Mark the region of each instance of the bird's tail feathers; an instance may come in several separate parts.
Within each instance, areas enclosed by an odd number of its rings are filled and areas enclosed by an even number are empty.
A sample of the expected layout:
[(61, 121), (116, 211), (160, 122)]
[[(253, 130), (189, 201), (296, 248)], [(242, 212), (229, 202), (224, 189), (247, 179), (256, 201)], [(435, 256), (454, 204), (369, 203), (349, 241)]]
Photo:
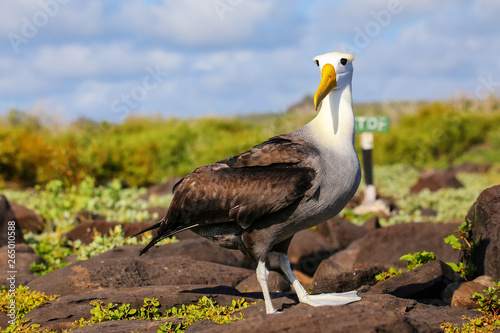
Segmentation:
[[(195, 224), (179, 229), (166, 233), (160, 233), (153, 238), (140, 253), (140, 255), (144, 254), (145, 253), (152, 247), (157, 243), (161, 241), (162, 239), (170, 237), (178, 233), (183, 231), (188, 230), (199, 225), (200, 224)], [(154, 229), (159, 228), (164, 221), (164, 219), (162, 220), (156, 224), (138, 233), (139, 234), (146, 231)]]
[(156, 229), (160, 227), (162, 223), (164, 223), (166, 219), (165, 220), (165, 217), (158, 222), (151, 226), (147, 228), (142, 230), (134, 235), (129, 237), (130, 238), (132, 238), (151, 230)]

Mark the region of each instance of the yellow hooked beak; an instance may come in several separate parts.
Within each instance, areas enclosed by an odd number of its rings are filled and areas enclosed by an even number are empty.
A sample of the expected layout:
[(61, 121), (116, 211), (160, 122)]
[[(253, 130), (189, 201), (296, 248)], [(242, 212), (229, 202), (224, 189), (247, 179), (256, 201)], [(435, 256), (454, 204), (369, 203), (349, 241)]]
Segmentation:
[(330, 64), (325, 64), (322, 69), (321, 77), (322, 76), (320, 84), (318, 89), (314, 97), (314, 106), (316, 111), (317, 111), (319, 103), (324, 99), (337, 84), (336, 79), (336, 75), (335, 68)]

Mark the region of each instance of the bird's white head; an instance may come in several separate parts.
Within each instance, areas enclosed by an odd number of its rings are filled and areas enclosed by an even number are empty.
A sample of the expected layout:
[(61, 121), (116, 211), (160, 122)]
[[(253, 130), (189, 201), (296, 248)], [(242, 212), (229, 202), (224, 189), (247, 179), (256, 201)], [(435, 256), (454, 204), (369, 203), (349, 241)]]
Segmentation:
[(316, 110), (323, 99), (334, 89), (342, 89), (351, 84), (353, 69), (352, 62), (354, 59), (354, 55), (340, 52), (332, 52), (314, 57), (313, 60), (318, 66), (321, 72), (321, 83), (314, 97), (314, 105)]

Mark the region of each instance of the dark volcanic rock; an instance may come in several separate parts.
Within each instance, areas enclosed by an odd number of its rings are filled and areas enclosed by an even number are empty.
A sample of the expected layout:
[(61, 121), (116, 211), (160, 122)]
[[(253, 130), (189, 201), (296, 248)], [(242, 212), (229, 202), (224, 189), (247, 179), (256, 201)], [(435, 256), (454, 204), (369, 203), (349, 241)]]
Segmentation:
[(259, 315), (237, 323), (223, 325), (209, 329), (203, 332), (265, 332), (269, 333), (278, 332), (366, 332), (413, 332), (415, 331), (411, 324), (403, 317), (393, 312), (375, 308), (368, 306), (328, 306), (315, 308), (303, 305), (302, 304), (277, 315)]
[(452, 234), (459, 225), (458, 223), (437, 224), (433, 223), (406, 223), (392, 226), (376, 230), (368, 234), (361, 242), (360, 249), (356, 259), (356, 263), (370, 263), (386, 264), (401, 268), (406, 267), (407, 262), (398, 260), (403, 255), (420, 251), (424, 251), (434, 252), (437, 259), (447, 262), (458, 262), (460, 256), (459, 252), (454, 251), (452, 247), (444, 242), (443, 239)]
[(25, 207), (14, 202), (10, 202), (11, 207), (18, 222), (22, 231), (29, 232), (38, 233), (42, 232), (44, 226), (44, 222), (41, 216), (37, 214), (33, 211)]
[[(277, 292), (288, 292), (292, 289), (288, 280), (279, 273), (271, 270), (268, 279), (268, 286), (270, 291)], [(257, 279), (256, 274), (252, 274), (246, 279), (239, 283), (235, 288), (241, 292), (260, 292), (262, 291)]]
[(376, 216), (374, 216), (370, 218), (363, 224), (363, 228), (369, 232), (382, 228), (379, 222), (379, 218)]
[[(91, 325), (78, 328), (72, 331), (74, 333), (128, 333), (132, 332), (151, 333), (158, 333), (159, 325), (164, 323), (168, 320), (164, 319), (162, 320), (129, 320), (111, 321), (98, 323)], [(178, 318), (176, 321), (180, 321)]]
[(336, 253), (331, 256), (324, 261), (330, 261), (341, 267), (343, 270), (347, 271), (351, 270), (354, 266), (356, 259), (361, 248), (361, 244), (363, 239), (358, 239), (350, 244), (347, 248)]
[(440, 299), (442, 290), (451, 282), (459, 280), (459, 278), (447, 264), (441, 261), (434, 261), (404, 273), (380, 282), (371, 288), (368, 292), (376, 294), (381, 293), (387, 293), (402, 298), (425, 299)]
[[(257, 264), (239, 251), (226, 249), (213, 242), (201, 237), (186, 239), (179, 242), (153, 247), (139, 258), (159, 259), (171, 256), (182, 256), (197, 260), (211, 262), (230, 266), (254, 269)], [(144, 245), (128, 245), (122, 247), (116, 248), (92, 258), (98, 260), (125, 257), (139, 257), (139, 253), (144, 247)]]
[(474, 281), (469, 281), (467, 282), (454, 282), (447, 285), (443, 293), (443, 301), (453, 307), (457, 307), (470, 309), (474, 309), (478, 308), (478, 304), (471, 299), (471, 295), (475, 292), (484, 294), (482, 290), (486, 287)]
[(297, 269), (311, 276), (313, 275), (321, 261), (327, 258), (336, 251), (321, 234), (310, 229), (306, 229), (297, 233), (292, 240), (288, 252), (291, 263), (293, 263)]
[[(14, 261), (15, 266), (14, 269), (9, 267), (10, 262), (7, 260), (13, 260), (8, 257), (8, 246), (4, 246), (0, 247), (0, 286), (10, 289), (10, 284), (13, 283), (17, 287), (20, 285), (27, 285), (29, 282), (38, 277), (31, 272), (30, 266), (33, 262), (39, 264), (44, 261), (35, 253), (31, 247), (26, 244), (18, 243), (14, 247), (15, 253)], [(16, 273), (8, 273), (13, 270)]]
[(387, 268), (381, 265), (368, 267), (362, 267), (354, 268), (353, 270), (340, 272), (335, 268), (326, 263), (323, 267), (323, 262), (318, 269), (314, 277), (314, 286), (312, 292), (313, 294), (328, 293), (336, 293), (345, 292), (353, 290), (356, 290), (362, 286), (368, 285), (370, 286), (377, 283), (375, 276), (380, 273), (387, 270)]
[(481, 241), (477, 250), (477, 255), (474, 262), (477, 267), (477, 273), (481, 275), (489, 275), (496, 281), (500, 280), (500, 189), (500, 185), (496, 185), (485, 190), (481, 193), (467, 214), (467, 218), (474, 223), (473, 234), (473, 239), (476, 240), (481, 236)]
[(172, 256), (164, 258), (162, 260), (146, 258), (134, 258), (92, 259), (78, 262), (62, 268), (31, 281), (29, 285), (32, 290), (42, 291), (49, 295), (65, 295), (76, 294), (87, 290), (105, 288), (124, 288), (157, 285), (217, 284), (235, 286), (253, 273), (255, 271), (212, 263), (193, 260), (185, 257)]
[[(4, 195), (0, 195), (0, 246), (8, 245), (9, 240), (8, 237), (10, 236), (17, 243), (23, 243), (24, 241), (22, 232), (20, 226), (8, 200)], [(12, 221), (16, 222), (12, 226)], [(13, 226), (15, 230), (11, 230)]]
[(431, 191), (436, 191), (442, 188), (460, 188), (464, 186), (460, 182), (455, 176), (455, 174), (452, 170), (448, 169), (446, 170), (429, 170), (421, 174), (417, 182), (411, 189), (411, 193), (415, 194), (419, 192), (424, 189), (428, 189)]
[(92, 290), (83, 292), (79, 294), (63, 296), (42, 305), (29, 312), (26, 316), (33, 322), (41, 324), (43, 328), (59, 329), (70, 328), (75, 320), (82, 318), (89, 319), (91, 315), (90, 311), (92, 308), (89, 301), (96, 300), (102, 300), (104, 304), (114, 303), (116, 307), (125, 304), (131, 304), (131, 308), (139, 309), (143, 304), (143, 299), (153, 297), (157, 298), (161, 305), (160, 309), (162, 312), (175, 306), (194, 304), (204, 296), (210, 297), (216, 301), (219, 305), (224, 306), (230, 305), (232, 301), (245, 297), (249, 302), (253, 302), (259, 299), (258, 293), (256, 298), (252, 298), (253, 294), (242, 294), (233, 288), (229, 287), (210, 285), (181, 285), (179, 286), (155, 286), (128, 288)]
[(349, 221), (339, 216), (335, 216), (334, 218), (330, 219), (319, 225), (317, 227), (320, 234), (326, 237), (326, 238), (333, 248), (335, 252), (344, 249), (355, 240), (361, 238), (369, 232), (365, 228), (361, 227), (355, 225)]
[(354, 306), (363, 306), (368, 305), (377, 308), (392, 311), (405, 317), (418, 332), (441, 332), (440, 328), (440, 324), (444, 322), (449, 322), (457, 326), (461, 327), (464, 322), (463, 314), (470, 318), (474, 318), (482, 314), (473, 310), (430, 305), (428, 304), (423, 304), (411, 299), (398, 298), (394, 296), (386, 294), (361, 294), (362, 300), (351, 305)]
[[(38, 264), (42, 263), (42, 259), (38, 256), (30, 246), (26, 244), (16, 244), (15, 249), (15, 271), (19, 274), (31, 274), (30, 265), (34, 262)], [(0, 247), (0, 267), (4, 268), (2, 272), (11, 270), (7, 268), (8, 258), (8, 246)]]
[[(121, 225), (125, 237), (130, 237), (145, 229), (151, 225), (151, 222), (122, 223), (116, 222), (111, 222), (99, 220), (94, 221), (85, 222), (75, 227), (70, 231), (66, 234), (66, 238), (71, 241), (80, 240), (84, 244), (88, 244), (92, 242), (94, 238), (94, 233), (97, 232), (103, 235), (109, 235), (110, 233), (116, 226)], [(138, 239), (142, 239), (142, 235), (138, 235)]]

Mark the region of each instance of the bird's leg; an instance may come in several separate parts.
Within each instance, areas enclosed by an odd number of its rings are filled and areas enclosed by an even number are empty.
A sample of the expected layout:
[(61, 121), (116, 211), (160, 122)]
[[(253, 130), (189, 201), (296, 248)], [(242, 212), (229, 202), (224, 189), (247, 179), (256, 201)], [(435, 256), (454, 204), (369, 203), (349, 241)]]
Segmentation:
[(308, 304), (312, 306), (337, 305), (342, 305), (361, 300), (356, 291), (352, 291), (341, 293), (333, 293), (313, 295), (309, 295), (295, 276), (291, 268), (289, 259), (285, 253), (280, 253), (278, 258), (280, 267), (283, 272), (291, 283), (298, 297), (300, 302)]
[(269, 274), (269, 272), (266, 267), (264, 261), (259, 261), (257, 266), (256, 273), (257, 279), (261, 287), (263, 293), (266, 309), (266, 313), (269, 314), (278, 312), (274, 309), (274, 308), (272, 303), (269, 291), (267, 282)]

